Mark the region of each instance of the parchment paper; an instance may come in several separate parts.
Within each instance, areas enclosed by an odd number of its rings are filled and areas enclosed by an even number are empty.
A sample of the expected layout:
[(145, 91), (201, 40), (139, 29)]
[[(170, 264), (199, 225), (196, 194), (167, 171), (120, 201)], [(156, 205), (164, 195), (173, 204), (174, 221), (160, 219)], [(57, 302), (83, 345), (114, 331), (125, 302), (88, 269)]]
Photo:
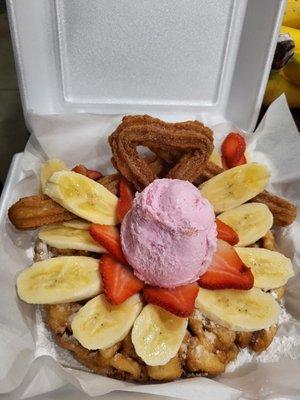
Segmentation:
[[(187, 399), (216, 400), (277, 398), (284, 396), (291, 398), (300, 398), (300, 245), (300, 216), (290, 228), (278, 230), (277, 238), (281, 251), (292, 259), (295, 270), (295, 277), (289, 281), (286, 297), (286, 308), (290, 315), (280, 326), (277, 335), (277, 340), (268, 356), (254, 359), (243, 352), (239, 362), (241, 366), (214, 379), (198, 377), (162, 384), (139, 385), (120, 381), (92, 374), (79, 365), (69, 353), (57, 347), (43, 323), (39, 309), (19, 301), (15, 291), (15, 282), (17, 274), (32, 262), (32, 245), (36, 232), (18, 232), (11, 226), (6, 217), (2, 216), (0, 251), (1, 260), (0, 267), (1, 274), (0, 285), (1, 300), (0, 307), (0, 393), (10, 393), (5, 397), (12, 399), (24, 399), (36, 395), (52, 391), (67, 384), (75, 386), (87, 395), (96, 396), (117, 390)], [(11, 195), (11, 204), (21, 197), (36, 193), (38, 189), (38, 175), (41, 162), (48, 158), (61, 158), (71, 167), (81, 162), (91, 168), (100, 168), (103, 173), (109, 173), (113, 170), (109, 163), (110, 155), (107, 137), (121, 121), (122, 116), (103, 116), (87, 114), (72, 115), (30, 116), (30, 124), (33, 129), (33, 133), (27, 145), (23, 159), (22, 179), (15, 187)], [(252, 160), (267, 163), (271, 171), (270, 190), (291, 200), (300, 208), (300, 137), (286, 103), (286, 98), (282, 97), (272, 104), (255, 133), (246, 134), (248, 146), (252, 154)], [(228, 123), (210, 127), (215, 131), (217, 145), (229, 131), (239, 129)], [(160, 116), (169, 120), (183, 120), (183, 116), (177, 115), (173, 117)]]

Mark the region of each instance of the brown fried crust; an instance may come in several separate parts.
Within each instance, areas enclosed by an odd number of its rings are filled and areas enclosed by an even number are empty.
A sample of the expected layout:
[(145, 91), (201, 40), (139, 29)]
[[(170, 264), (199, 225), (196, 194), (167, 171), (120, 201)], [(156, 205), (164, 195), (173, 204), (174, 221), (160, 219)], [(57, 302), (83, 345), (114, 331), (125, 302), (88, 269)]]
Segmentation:
[(278, 300), (281, 300), (284, 296), (286, 288), (286, 285), (284, 285), (282, 286), (271, 290), (271, 292), (276, 296), (274, 297)]
[(261, 243), (261, 247), (272, 251), (276, 251), (277, 247), (276, 246), (275, 238), (271, 230), (269, 230), (260, 240)]
[(189, 327), (196, 336), (198, 340), (192, 339), (189, 344), (187, 358), (187, 367), (193, 371), (199, 371), (206, 374), (213, 375), (221, 373), (225, 371), (226, 366), (230, 361), (234, 360), (239, 352), (239, 350), (235, 343), (236, 333), (226, 328), (214, 323), (206, 318), (199, 319), (196, 312), (189, 319)]
[(293, 223), (296, 218), (297, 214), (297, 208), (293, 204), (282, 198), (266, 191), (264, 191), (255, 197), (250, 201), (257, 202), (266, 204), (272, 213), (274, 217), (274, 225), (281, 227), (287, 226)]
[[(252, 202), (259, 202), (267, 205), (273, 215), (274, 219), (274, 225), (282, 227), (287, 226), (293, 223), (295, 219), (297, 214), (297, 210), (296, 206), (284, 199), (268, 192), (264, 191), (250, 200)], [(208, 162), (202, 172), (197, 181), (197, 184), (200, 184), (209, 179), (225, 171), (222, 168), (211, 162)]]
[(117, 195), (118, 193), (119, 182), (121, 178), (121, 175), (117, 173), (116, 173), (114, 174), (113, 174), (101, 177), (97, 182), (101, 184), (107, 188), (105, 189), (107, 189), (114, 194)]
[(267, 329), (261, 330), (253, 333), (250, 340), (250, 347), (256, 352), (261, 352), (265, 350), (272, 342), (275, 335), (277, 331), (277, 325), (273, 325)]
[(253, 333), (251, 332), (237, 332), (236, 335), (236, 339), (235, 343), (241, 348), (245, 348), (248, 347)]
[(78, 311), (82, 306), (78, 303), (64, 303), (66, 304), (48, 305), (44, 305), (44, 309), (47, 316), (47, 322), (51, 330), (56, 334), (61, 334), (65, 333), (66, 329), (70, 329), (70, 322), (69, 318)]
[(61, 347), (71, 351), (77, 360), (81, 362), (81, 363), (92, 371), (96, 373), (110, 376), (113, 372), (113, 368), (109, 366), (109, 361), (102, 356), (99, 351), (90, 351), (86, 349), (77, 342), (72, 336), (68, 336), (66, 333), (62, 335), (56, 335), (57, 342)]
[[(193, 374), (210, 375), (217, 375), (225, 371), (227, 364), (235, 359), (241, 348), (249, 347), (256, 352), (264, 351), (271, 343), (276, 332), (276, 326), (256, 332), (235, 332), (215, 323), (201, 315), (196, 310), (189, 320), (187, 330), (177, 356), (164, 366), (154, 367), (147, 366), (136, 353), (132, 342), (130, 333), (121, 341), (107, 349), (96, 351), (90, 351), (82, 347), (72, 335), (71, 323), (73, 314), (80, 309), (83, 303), (66, 303), (68, 304), (50, 305), (44, 306), (47, 324), (54, 334), (59, 345), (73, 352), (75, 358), (88, 368), (96, 373), (120, 379), (131, 380), (142, 382), (151, 380), (168, 381)], [(36, 262), (45, 257), (38, 245), (35, 250), (41, 252), (36, 254)], [(274, 237), (270, 232), (264, 236), (273, 241)], [(55, 256), (61, 255), (60, 250), (56, 249)], [(261, 239), (260, 246), (264, 243)]]
[(219, 359), (218, 354), (214, 353), (207, 348), (205, 344), (200, 341), (199, 337), (192, 337), (189, 342), (186, 363), (188, 370), (192, 372), (200, 372), (212, 375), (217, 375), (222, 373), (225, 371), (226, 365), (223, 361)]
[[(105, 176), (104, 176), (99, 179), (98, 182), (104, 186), (110, 191), (114, 194), (117, 195), (119, 194), (119, 183), (122, 177), (122, 175), (118, 173), (117, 173), (109, 175)], [(167, 171), (167, 164), (161, 158), (154, 154), (145, 158), (146, 161), (151, 169), (155, 175), (160, 176), (162, 173)]]
[(208, 161), (204, 168), (199, 175), (196, 181), (194, 182), (197, 186), (206, 181), (223, 172), (224, 172), (224, 169), (220, 167), (216, 164), (210, 161)]
[(149, 166), (155, 175), (160, 176), (165, 176), (166, 173), (169, 168), (168, 164), (161, 158), (155, 154), (147, 157), (145, 159), (147, 162)]
[(170, 381), (181, 377), (183, 371), (181, 365), (180, 359), (179, 358), (177, 354), (176, 356), (172, 358), (169, 362), (164, 365), (160, 366), (146, 366), (149, 377), (151, 379), (159, 381)]
[(133, 344), (131, 338), (131, 334), (129, 333), (123, 340), (121, 344), (121, 352), (127, 356), (135, 360), (141, 360), (139, 356), (137, 355)]
[(90, 257), (99, 258), (99, 254), (95, 253), (90, 252), (82, 250), (61, 249), (53, 248), (55, 247), (48, 246), (48, 248), (51, 253), (53, 257), (62, 256), (86, 256)]
[(76, 218), (76, 216), (65, 209), (48, 197), (43, 195), (38, 195), (36, 196), (31, 196), (19, 199), (18, 201), (9, 208), (8, 215), (11, 222), (16, 228), (22, 230), (35, 229), (45, 225), (67, 221)]
[(72, 303), (70, 304), (50, 305), (44, 306), (46, 317), (46, 322), (55, 335), (57, 341), (60, 346), (73, 352), (75, 358), (88, 368), (97, 373), (118, 378), (141, 381), (150, 380), (159, 380), (164, 381), (173, 380), (192, 373), (208, 375), (217, 375), (224, 372), (228, 363), (234, 360), (239, 352), (239, 348), (250, 347), (256, 352), (260, 352), (266, 349), (271, 343), (276, 332), (276, 325), (268, 329), (255, 332), (234, 332), (210, 321), (204, 317), (200, 319), (193, 315), (189, 320), (189, 327), (193, 335), (187, 331), (177, 356), (163, 366), (153, 367), (147, 366), (136, 354), (131, 339), (130, 332), (124, 340), (104, 350), (90, 351), (82, 347), (72, 335), (71, 326), (72, 317), (81, 307), (81, 303)]
[(158, 177), (149, 166), (147, 162), (137, 153), (137, 146), (142, 145), (163, 156), (162, 151), (167, 152), (185, 152), (175, 166), (168, 172), (167, 177), (193, 181), (197, 178), (201, 169), (206, 163), (213, 149), (213, 138), (212, 131), (197, 121), (191, 121), (180, 123), (168, 123), (146, 115), (144, 116), (128, 116), (123, 118), (122, 122), (109, 138), (109, 142), (113, 153), (112, 163), (126, 179), (135, 185), (137, 190), (141, 190)]

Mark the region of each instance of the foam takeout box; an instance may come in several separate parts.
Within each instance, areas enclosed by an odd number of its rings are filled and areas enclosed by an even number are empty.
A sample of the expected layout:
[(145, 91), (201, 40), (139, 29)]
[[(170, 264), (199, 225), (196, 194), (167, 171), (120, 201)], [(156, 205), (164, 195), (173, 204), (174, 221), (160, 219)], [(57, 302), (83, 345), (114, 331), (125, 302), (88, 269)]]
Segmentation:
[[(254, 128), (260, 108), (272, 61), (285, 4), (283, 0), (74, 0), (7, 0), (10, 25), (23, 108), (28, 130), (32, 131), (30, 114), (60, 114), (89, 113), (102, 115), (143, 113), (178, 116), (182, 119), (196, 116), (208, 126), (229, 121), (247, 133)], [(21, 169), (23, 154), (16, 154), (13, 160), (0, 202), (0, 225), (4, 224), (11, 190), (22, 177)], [(126, 394), (110, 394), (108, 398), (120, 398)]]

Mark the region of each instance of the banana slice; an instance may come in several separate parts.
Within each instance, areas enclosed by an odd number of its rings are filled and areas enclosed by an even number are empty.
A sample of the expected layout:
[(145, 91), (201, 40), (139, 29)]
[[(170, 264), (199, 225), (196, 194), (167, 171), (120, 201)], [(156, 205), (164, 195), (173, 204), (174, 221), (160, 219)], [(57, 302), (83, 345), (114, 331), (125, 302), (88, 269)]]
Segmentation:
[(83, 230), (87, 230), (90, 228), (91, 224), (91, 223), (86, 221), (82, 219), (74, 219), (72, 220), (63, 222), (62, 225), (69, 228), (79, 229)]
[(209, 161), (214, 163), (220, 167), (223, 168), (221, 157), (220, 153), (216, 150), (214, 149), (211, 154), (210, 159), (209, 157)]
[(63, 170), (68, 170), (67, 166), (66, 165), (62, 160), (58, 159), (51, 159), (42, 164), (40, 172), (40, 176), (41, 188), (42, 192), (44, 193), (45, 188), (49, 178), (55, 172)]
[(278, 322), (280, 308), (277, 302), (271, 294), (263, 292), (261, 289), (253, 288), (247, 291), (241, 290), (208, 290), (200, 288), (196, 301), (196, 307), (208, 318), (215, 322), (232, 330), (250, 332), (265, 329)]
[(21, 272), (17, 279), (17, 291), (20, 298), (24, 301), (31, 304), (56, 304), (83, 300), (98, 295), (102, 290), (102, 284), (99, 272), (99, 261), (91, 257), (77, 256), (63, 256), (49, 259), (35, 263)]
[(103, 349), (107, 349), (125, 338), (142, 309), (142, 303), (139, 295), (135, 294), (119, 305), (111, 305), (106, 299), (105, 295), (99, 295), (85, 304), (74, 317), (71, 325), (74, 337), (79, 341), (82, 346), (90, 350)]
[(50, 246), (60, 249), (64, 249), (81, 250), (102, 253), (107, 251), (95, 241), (94, 241), (87, 230), (80, 229), (76, 229), (68, 227), (62, 226), (46, 227), (39, 231), (38, 236), (41, 240)]
[(44, 193), (50, 197), (69, 211), (82, 218), (91, 222), (106, 225), (116, 225), (118, 221), (116, 217), (116, 209), (118, 198), (102, 185), (82, 175), (72, 171), (60, 171), (54, 173), (47, 182)]
[(226, 211), (218, 216), (220, 220), (231, 227), (239, 236), (239, 241), (236, 246), (247, 246), (254, 243), (266, 234), (273, 225), (273, 216), (269, 209), (264, 203), (252, 203), (244, 204), (231, 210)]
[(202, 184), (199, 188), (203, 196), (207, 198), (212, 204), (216, 213), (231, 209), (244, 203), (263, 191), (269, 179), (269, 171), (265, 165), (257, 163), (251, 163), (232, 168), (214, 177)]
[(251, 268), (254, 278), (254, 286), (263, 289), (268, 290), (280, 287), (286, 284), (289, 278), (291, 278), (294, 274), (292, 264), (289, 258), (280, 253), (261, 248), (252, 248), (236, 247), (236, 251), (245, 265)]
[(182, 342), (187, 327), (188, 319), (178, 317), (161, 308), (151, 304), (147, 304), (135, 322), (132, 331), (132, 341), (136, 352), (143, 360), (147, 365), (152, 366), (163, 365), (176, 355)]

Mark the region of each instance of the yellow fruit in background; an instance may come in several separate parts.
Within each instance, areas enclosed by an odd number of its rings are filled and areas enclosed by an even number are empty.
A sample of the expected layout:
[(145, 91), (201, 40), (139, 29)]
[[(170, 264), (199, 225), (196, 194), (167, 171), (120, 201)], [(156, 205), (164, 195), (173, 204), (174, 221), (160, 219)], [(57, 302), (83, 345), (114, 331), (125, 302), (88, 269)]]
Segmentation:
[(295, 46), (294, 51), (300, 51), (300, 29), (297, 29), (286, 26), (282, 26), (280, 30), (280, 33), (285, 34), (289, 34), (292, 39), (293, 39)]
[(273, 71), (270, 75), (265, 94), (263, 102), (264, 106), (268, 106), (277, 98), (283, 93), (286, 95), (288, 103), (291, 108), (295, 108), (300, 107), (300, 88), (290, 82), (278, 72)]
[(300, 50), (299, 52), (295, 52), (294, 56), (284, 67), (282, 71), (283, 71), (284, 76), (294, 84), (300, 87)]
[(300, 28), (300, 0), (288, 0), (286, 9), (284, 15), (283, 21), (283, 25), (295, 28)]

